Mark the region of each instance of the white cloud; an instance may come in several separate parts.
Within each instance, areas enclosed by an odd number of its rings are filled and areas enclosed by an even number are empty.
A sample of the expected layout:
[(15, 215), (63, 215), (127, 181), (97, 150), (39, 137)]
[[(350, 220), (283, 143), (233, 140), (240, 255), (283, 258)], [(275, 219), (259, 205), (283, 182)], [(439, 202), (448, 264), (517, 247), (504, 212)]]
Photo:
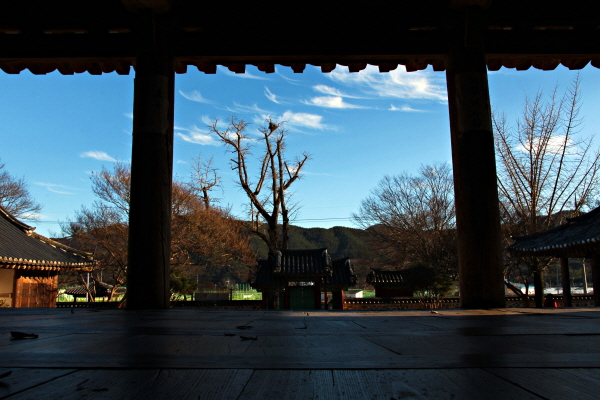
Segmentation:
[(517, 151), (526, 152), (530, 152), (530, 149), (535, 152), (539, 151), (541, 147), (545, 146), (545, 151), (550, 154), (556, 154), (561, 153), (565, 146), (569, 147), (574, 145), (570, 138), (569, 138), (565, 144), (565, 135), (555, 135), (550, 138), (547, 143), (538, 140), (533, 143), (530, 142), (521, 144), (515, 148)]
[(78, 190), (63, 185), (57, 184), (38, 182), (34, 182), (34, 184), (40, 186), (44, 187), (48, 190), (55, 193), (62, 194), (70, 195), (74, 195), (76, 194), (68, 191), (66, 190)]
[(346, 94), (335, 88), (325, 85), (319, 84), (321, 85), (312, 86), (314, 90), (322, 93), (327, 95), (340, 97), (351, 98), (362, 98), (360, 97)]
[(278, 120), (287, 122), (285, 123), (292, 127), (301, 127), (321, 130), (330, 128), (328, 126), (322, 123), (322, 116), (313, 114), (305, 113), (295, 113), (291, 111), (286, 111)]
[(318, 106), (322, 107), (333, 108), (345, 109), (350, 108), (367, 108), (365, 107), (351, 104), (344, 102), (343, 98), (338, 96), (322, 96), (318, 97), (315, 97), (309, 100), (304, 102), (305, 104)]
[(201, 93), (195, 90), (192, 91), (187, 93), (180, 90), (179, 89), (179, 93), (185, 98), (191, 101), (202, 103), (206, 103), (209, 104), (213, 102), (209, 100), (204, 98), (201, 94)]
[(133, 119), (133, 113), (129, 112), (127, 113), (123, 113), (123, 114), (126, 118)]
[(372, 66), (368, 66), (365, 70), (357, 73), (350, 73), (341, 69), (337, 69), (326, 75), (331, 79), (337, 83), (363, 90), (367, 95), (376, 95), (381, 97), (385, 97), (409, 99), (422, 99), (446, 102), (447, 98), (444, 75), (430, 71), (423, 71), (407, 72), (400, 69), (393, 70), (387, 73), (380, 73), (376, 67)]
[(206, 130), (198, 127), (194, 125), (192, 128), (176, 128), (176, 130), (188, 132), (187, 133), (179, 132), (176, 133), (178, 137), (187, 142), (196, 144), (205, 145), (219, 145), (219, 142)]
[(411, 112), (426, 112), (426, 110), (415, 109), (407, 105), (404, 105), (400, 107), (396, 107), (395, 105), (391, 104), (390, 108), (388, 110), (392, 111)]
[(85, 158), (91, 158), (102, 161), (116, 162), (118, 161), (114, 158), (109, 156), (106, 152), (98, 151), (89, 151), (80, 154), (80, 157)]
[(278, 100), (277, 96), (270, 91), (268, 87), (265, 86), (265, 95), (268, 99), (277, 104), (282, 104), (281, 100)]

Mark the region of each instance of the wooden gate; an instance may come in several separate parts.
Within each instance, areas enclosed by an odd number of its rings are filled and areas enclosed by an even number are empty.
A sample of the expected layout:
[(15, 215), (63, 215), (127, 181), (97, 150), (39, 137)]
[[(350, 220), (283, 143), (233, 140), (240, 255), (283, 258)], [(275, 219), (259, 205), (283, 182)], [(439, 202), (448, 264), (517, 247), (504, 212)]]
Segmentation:
[(287, 288), (290, 290), (290, 309), (295, 310), (315, 310), (315, 286), (292, 286)]
[(16, 281), (14, 298), (13, 302), (13, 306), (17, 308), (44, 307), (56, 307), (57, 281), (57, 276), (49, 277), (27, 277), (21, 276)]

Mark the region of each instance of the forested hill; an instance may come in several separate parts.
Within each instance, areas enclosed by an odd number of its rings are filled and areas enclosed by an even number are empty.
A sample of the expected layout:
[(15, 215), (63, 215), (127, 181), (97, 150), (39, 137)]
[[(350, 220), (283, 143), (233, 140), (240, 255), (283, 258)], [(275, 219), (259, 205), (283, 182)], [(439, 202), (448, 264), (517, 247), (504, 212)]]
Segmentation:
[[(359, 229), (344, 227), (322, 228), (304, 228), (296, 226), (290, 226), (289, 233), (289, 249), (304, 249), (327, 248), (332, 259), (348, 257), (354, 259), (369, 259), (369, 247), (364, 237), (365, 233), (363, 230)], [(266, 245), (259, 239), (254, 237), (252, 241), (255, 251), (259, 254), (259, 258), (266, 258), (268, 251)]]

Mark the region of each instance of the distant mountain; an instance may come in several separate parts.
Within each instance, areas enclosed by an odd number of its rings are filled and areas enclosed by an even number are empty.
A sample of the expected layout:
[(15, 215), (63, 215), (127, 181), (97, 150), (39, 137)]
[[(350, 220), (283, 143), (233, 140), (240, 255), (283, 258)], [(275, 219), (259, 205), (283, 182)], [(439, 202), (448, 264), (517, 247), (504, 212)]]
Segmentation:
[[(365, 231), (358, 229), (345, 227), (321, 228), (304, 228), (296, 226), (289, 226), (289, 249), (302, 249), (327, 248), (332, 259), (348, 257), (354, 259), (370, 259), (370, 249), (365, 237)], [(268, 253), (267, 246), (259, 239), (253, 236), (252, 243), (253, 247), (261, 259), (266, 258)]]

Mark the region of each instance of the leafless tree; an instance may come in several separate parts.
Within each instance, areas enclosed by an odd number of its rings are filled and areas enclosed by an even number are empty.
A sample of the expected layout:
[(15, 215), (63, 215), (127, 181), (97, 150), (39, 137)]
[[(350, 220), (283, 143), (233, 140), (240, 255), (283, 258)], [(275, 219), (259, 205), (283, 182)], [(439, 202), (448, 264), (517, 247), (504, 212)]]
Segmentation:
[[(582, 139), (577, 136), (582, 121), (579, 116), (580, 106), (580, 80), (578, 76), (561, 98), (556, 88), (545, 100), (543, 93), (539, 92), (532, 98), (527, 97), (522, 115), (512, 127), (504, 115), (495, 113), (493, 119), (498, 164), (498, 184), (501, 203), (501, 214), (506, 245), (511, 243), (511, 237), (531, 234), (548, 229), (585, 210), (590, 203), (598, 188), (598, 175), (600, 168), (600, 154), (592, 145), (593, 135)], [(529, 278), (533, 275), (536, 302), (536, 306), (541, 307), (543, 302), (543, 272), (550, 262), (550, 258), (526, 257), (517, 259), (506, 256), (506, 275), (519, 276), (527, 288)]]
[(211, 202), (215, 201), (210, 194), (213, 189), (220, 186), (220, 178), (217, 172), (217, 169), (213, 167), (214, 161), (213, 157), (204, 162), (199, 154), (193, 161), (191, 166), (192, 170), (189, 183), (188, 184), (189, 188), (202, 197), (205, 207), (210, 209)]
[[(171, 267), (189, 275), (198, 275), (208, 268), (225, 268), (231, 274), (243, 279), (249, 265), (256, 259), (250, 245), (247, 230), (242, 223), (231, 217), (227, 211), (217, 207), (206, 207), (204, 200), (192, 187), (191, 183), (173, 181), (172, 217)], [(114, 294), (118, 288), (125, 284), (127, 267), (127, 253), (130, 165), (123, 163), (116, 163), (112, 171), (105, 168), (99, 173), (92, 176), (93, 191), (100, 198), (89, 208), (84, 207), (75, 214), (74, 219), (63, 222), (61, 226), (63, 233), (69, 237), (78, 248), (92, 252), (101, 269), (111, 275)], [(96, 279), (97, 273), (92, 276)]]
[(455, 216), (452, 175), (450, 166), (446, 164), (422, 165), (417, 176), (405, 173), (395, 176), (385, 176), (372, 191), (372, 195), (361, 202), (359, 213), (352, 215), (357, 224), (368, 232), (381, 257), (394, 268), (403, 267), (416, 262), (424, 263), (436, 267), (455, 279), (458, 265), (455, 223)]
[[(277, 248), (287, 248), (291, 207), (288, 203), (289, 195), (289, 189), (293, 182), (300, 178), (301, 170), (310, 157), (306, 152), (290, 163), (285, 158), (285, 131), (282, 127), (284, 123), (277, 123), (270, 119), (266, 119), (266, 126), (258, 129), (262, 136), (260, 140), (256, 140), (250, 137), (246, 130), (249, 124), (242, 120), (238, 120), (232, 116), (226, 129), (222, 131), (217, 128), (217, 120), (212, 124), (211, 129), (221, 140), (233, 155), (231, 161), (232, 169), (238, 171), (238, 182), (250, 200), (253, 224), (252, 229), (253, 233), (263, 240), (269, 249), (269, 255), (273, 254)], [(251, 179), (248, 164), (248, 157), (257, 141), (261, 141), (264, 147), (260, 160), (260, 168), (255, 182)], [(282, 231), (280, 236), (278, 227), (280, 219)]]
[(0, 162), (0, 205), (8, 212), (15, 217), (26, 220), (35, 220), (38, 218), (36, 214), (41, 211), (41, 205), (35, 202), (30, 193), (24, 178), (16, 178), (5, 170), (5, 164)]

